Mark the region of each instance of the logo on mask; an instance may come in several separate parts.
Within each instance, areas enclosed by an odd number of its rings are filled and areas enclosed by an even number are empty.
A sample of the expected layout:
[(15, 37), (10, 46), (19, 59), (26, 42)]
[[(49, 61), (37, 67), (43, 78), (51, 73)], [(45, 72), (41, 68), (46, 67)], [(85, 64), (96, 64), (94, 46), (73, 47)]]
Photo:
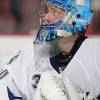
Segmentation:
[(38, 85), (41, 75), (39, 74), (34, 74), (32, 77), (33, 82), (32, 83), (32, 87), (36, 89)]

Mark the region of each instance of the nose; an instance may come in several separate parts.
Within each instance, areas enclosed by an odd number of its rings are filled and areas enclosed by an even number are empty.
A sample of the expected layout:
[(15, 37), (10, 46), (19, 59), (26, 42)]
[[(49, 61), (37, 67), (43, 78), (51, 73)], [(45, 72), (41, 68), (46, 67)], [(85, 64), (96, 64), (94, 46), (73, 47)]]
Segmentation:
[(45, 20), (49, 23), (47, 24), (52, 24), (53, 20), (53, 16), (49, 11), (44, 17), (44, 21)]
[(45, 20), (49, 23), (47, 24), (51, 24), (59, 21), (59, 19), (54, 13), (50, 12), (49, 12), (44, 16), (44, 20)]

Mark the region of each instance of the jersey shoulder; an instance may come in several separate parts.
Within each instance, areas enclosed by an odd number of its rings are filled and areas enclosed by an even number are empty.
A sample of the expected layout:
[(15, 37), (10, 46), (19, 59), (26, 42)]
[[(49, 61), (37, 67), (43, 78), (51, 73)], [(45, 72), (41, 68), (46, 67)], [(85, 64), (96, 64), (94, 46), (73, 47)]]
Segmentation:
[[(18, 62), (16, 61), (20, 61), (20, 60), (17, 59), (21, 59), (21, 61), (24, 60), (28, 58), (28, 57), (31, 58), (29, 57), (34, 55), (34, 46), (31, 47), (29, 47), (18, 50), (14, 53), (13, 54), (10, 58), (8, 64), (8, 65)], [(27, 60), (27, 61), (28, 61), (29, 60)]]
[(86, 49), (92, 48), (92, 49), (96, 47), (97, 49), (97, 47), (100, 48), (100, 37), (95, 37), (97, 36), (93, 37), (89, 37), (85, 39), (81, 46), (82, 47)]
[(93, 43), (97, 43), (95, 42), (99, 43), (100, 41), (100, 37), (98, 36), (90, 36), (92, 37), (88, 37), (85, 41), (86, 42)]
[(28, 68), (29, 69), (34, 66), (32, 66), (34, 63), (34, 46), (30, 46), (32, 47), (29, 47), (22, 49), (16, 54), (15, 53), (14, 58), (13, 56), (9, 62), (6, 67), (9, 73), (13, 75), (11, 76), (16, 76), (16, 75), (20, 77), (21, 77), (23, 73), (27, 73), (28, 72)]

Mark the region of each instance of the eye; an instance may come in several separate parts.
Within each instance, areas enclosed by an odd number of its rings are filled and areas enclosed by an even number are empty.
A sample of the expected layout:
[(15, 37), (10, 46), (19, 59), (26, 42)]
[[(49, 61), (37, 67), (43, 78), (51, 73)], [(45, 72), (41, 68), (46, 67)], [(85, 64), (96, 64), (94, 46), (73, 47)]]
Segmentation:
[(46, 14), (50, 11), (49, 10), (47, 6), (46, 4), (44, 7), (44, 11)]
[(50, 11), (49, 10), (48, 5), (43, 2), (42, 4), (41, 2), (41, 7), (40, 11), (41, 11), (46, 14)]

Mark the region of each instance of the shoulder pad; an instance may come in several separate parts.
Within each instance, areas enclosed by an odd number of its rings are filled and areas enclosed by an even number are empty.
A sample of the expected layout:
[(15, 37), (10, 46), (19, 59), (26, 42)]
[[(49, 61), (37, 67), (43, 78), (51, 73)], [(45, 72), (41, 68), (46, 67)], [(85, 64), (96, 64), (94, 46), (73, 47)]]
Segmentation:
[(16, 55), (12, 57), (8, 63), (8, 65), (12, 63), (17, 59), (21, 52), (21, 49)]

